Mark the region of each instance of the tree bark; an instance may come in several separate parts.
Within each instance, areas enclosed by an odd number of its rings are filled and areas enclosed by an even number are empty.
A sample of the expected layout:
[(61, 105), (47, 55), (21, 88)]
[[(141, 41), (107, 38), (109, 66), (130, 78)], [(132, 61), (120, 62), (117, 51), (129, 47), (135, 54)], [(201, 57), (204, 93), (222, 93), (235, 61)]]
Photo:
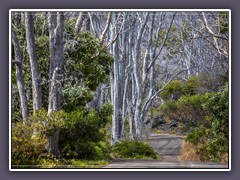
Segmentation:
[[(63, 66), (64, 61), (63, 52), (63, 22), (64, 22), (63, 18), (63, 14), (58, 12), (56, 17), (54, 14), (50, 13), (49, 16), (49, 29), (50, 49), (50, 62), (49, 77), (50, 81), (49, 92), (49, 97), (48, 114), (49, 114), (53, 111), (51, 110), (57, 111), (60, 109), (61, 101), (61, 85)], [(57, 71), (54, 78), (53, 73), (56, 69)]]
[(13, 29), (12, 32), (12, 41), (14, 48), (15, 57), (16, 61), (12, 63), (16, 65), (16, 76), (18, 88), (20, 99), (22, 113), (22, 117), (24, 120), (28, 119), (29, 113), (28, 109), (28, 105), (27, 98), (24, 86), (23, 68), (22, 61), (23, 63), (22, 58), (21, 51), (16, 34), (14, 31)]
[(76, 34), (80, 33), (83, 23), (84, 20), (86, 15), (87, 15), (87, 12), (80, 12), (78, 18), (76, 22), (75, 28), (75, 32)]
[[(59, 111), (61, 103), (61, 87), (62, 75), (64, 59), (63, 55), (63, 31), (64, 17), (62, 12), (58, 12), (56, 18), (56, 15), (50, 12), (49, 15), (49, 29), (50, 51), (50, 62), (49, 77), (50, 81), (49, 94), (48, 115), (50, 115), (52, 111)], [(47, 137), (47, 146), (46, 146), (49, 152), (55, 156), (59, 156), (59, 148), (58, 150), (59, 142), (59, 132), (58, 128), (55, 132)]]
[(42, 105), (42, 96), (41, 83), (41, 79), (40, 75), (39, 66), (37, 60), (36, 48), (34, 34), (34, 28), (33, 17), (32, 12), (27, 12), (26, 11), (25, 16), (26, 35), (28, 53), (29, 55), (31, 68), (32, 80), (33, 99), (33, 107), (34, 111), (37, 110), (41, 109)]
[[(120, 103), (121, 105), (120, 94), (120, 80), (119, 67), (120, 63), (119, 48), (119, 40), (118, 38), (114, 44), (113, 43), (113, 48), (112, 48), (114, 56), (113, 73), (113, 80), (112, 95), (113, 109), (112, 128), (112, 142), (110, 143), (115, 144), (120, 139), (121, 135), (121, 125), (122, 121), (121, 116), (121, 108)], [(113, 29), (112, 36), (113, 34), (115, 35), (117, 31), (118, 25)], [(114, 21), (116, 19), (116, 15), (114, 15), (113, 17)]]

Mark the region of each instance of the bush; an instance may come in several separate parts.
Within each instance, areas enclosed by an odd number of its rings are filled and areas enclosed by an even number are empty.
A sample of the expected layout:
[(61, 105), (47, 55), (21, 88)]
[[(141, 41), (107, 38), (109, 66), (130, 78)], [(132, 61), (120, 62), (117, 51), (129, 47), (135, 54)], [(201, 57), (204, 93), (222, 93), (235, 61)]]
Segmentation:
[(163, 134), (165, 133), (161, 130), (158, 129), (154, 131), (154, 133), (159, 134)]
[(62, 111), (58, 112), (52, 112), (50, 116), (48, 116), (46, 110), (42, 109), (43, 110), (36, 111), (35, 115), (30, 116), (28, 120), (15, 123), (12, 124), (12, 165), (24, 166), (29, 165), (29, 166), (34, 165), (40, 165), (43, 160), (47, 161), (53, 158), (48, 152), (46, 148), (47, 140), (47, 136), (49, 136), (55, 132), (61, 127), (63, 126)]
[(182, 87), (183, 85), (181, 81), (179, 80), (173, 80), (169, 85), (165, 87), (165, 88), (161, 93), (161, 97), (165, 100), (171, 99), (172, 100), (176, 100), (180, 98), (182, 94)]
[(93, 98), (93, 93), (90, 89), (86, 87), (82, 87), (78, 85), (73, 85), (75, 86), (67, 86), (62, 89), (63, 100), (63, 104), (62, 109), (67, 112), (70, 112), (84, 107), (86, 103), (90, 102)]
[(175, 100), (175, 101), (179, 99), (182, 95), (188, 96), (197, 94), (197, 87), (200, 86), (200, 81), (198, 76), (191, 76), (187, 81), (183, 83), (181, 80), (174, 80), (167, 86), (165, 88), (161, 93), (161, 97), (165, 100)]
[(57, 112), (53, 112), (48, 116), (45, 110), (36, 111), (36, 114), (30, 117), (25, 123), (21, 122), (13, 123), (12, 128), (12, 165), (16, 165), (19, 167), (32, 167), (32, 165), (39, 165), (45, 167), (54, 167), (62, 163), (47, 152), (46, 148), (47, 142), (47, 137), (50, 136), (57, 131), (59, 132), (59, 149), (61, 154), (61, 158), (70, 159), (76, 158), (79, 159), (107, 159), (110, 152), (110, 143), (108, 142), (109, 136), (109, 132), (106, 127), (109, 123), (112, 111), (112, 108), (110, 104), (106, 104), (98, 111), (94, 111), (88, 112), (82, 109), (68, 113), (61, 111)]
[(90, 90), (95, 91), (97, 87), (100, 83), (105, 82), (108, 80), (111, 65), (113, 61), (113, 58), (106, 48), (104, 50), (101, 46), (99, 40), (87, 32), (83, 32), (79, 34), (73, 34), (72, 39), (68, 39), (65, 44), (65, 57), (66, 61), (64, 65), (64, 76), (68, 78), (70, 77), (74, 80), (70, 83), (80, 84), (78, 83), (80, 82), (90, 89)]
[(163, 105), (160, 106), (160, 111), (162, 115), (164, 120), (169, 121), (173, 119), (176, 120), (180, 120), (179, 117), (177, 109), (178, 109), (177, 106), (177, 105), (176, 101), (165, 101)]
[(88, 112), (82, 109), (76, 110), (72, 112), (65, 113), (63, 118), (65, 119), (64, 125), (60, 130), (60, 151), (63, 158), (70, 159), (74, 158), (83, 159), (105, 159), (109, 155), (110, 143), (108, 142), (109, 132), (106, 127), (110, 120), (112, 108), (109, 104), (104, 105), (99, 111), (94, 111)]
[[(210, 123), (210, 127), (206, 127), (202, 126), (201, 127), (197, 127), (188, 135), (187, 140), (196, 146), (197, 146), (198, 153), (206, 152), (204, 153), (208, 154), (205, 156), (205, 160), (216, 161), (222, 161), (223, 157), (228, 155), (228, 149), (229, 135), (228, 130), (229, 132), (228, 125), (229, 121), (228, 116), (228, 87), (227, 84), (222, 92), (215, 93), (213, 94), (209, 97), (207, 102), (203, 105), (204, 109), (208, 111), (208, 114), (207, 119)], [(203, 145), (199, 147), (199, 144)]]
[(170, 120), (175, 120), (181, 122), (183, 122), (193, 127), (200, 126), (198, 125), (203, 124), (207, 125), (208, 123), (205, 119), (206, 114), (207, 116), (207, 111), (203, 108), (203, 104), (206, 103), (207, 100), (210, 95), (211, 94), (195, 94), (197, 95), (189, 96), (183, 96), (177, 101), (165, 101), (165, 102), (160, 108), (162, 114), (164, 119), (169, 121)]
[(197, 94), (197, 88), (200, 84), (199, 81), (199, 77), (197, 76), (190, 76), (189, 78), (184, 84), (182, 88), (182, 93), (185, 95), (193, 95)]
[(46, 142), (46, 138), (43, 134), (39, 133), (35, 134), (36, 130), (41, 130), (44, 128), (43, 127), (30, 119), (29, 121), (24, 124), (22, 123), (24, 122), (19, 122), (12, 124), (12, 152), (11, 156), (12, 160), (12, 165), (16, 165), (20, 167), (22, 166), (29, 165), (35, 165), (39, 164), (40, 160), (45, 156), (47, 152), (45, 148)]
[(113, 147), (113, 153), (119, 158), (130, 158), (139, 159), (146, 158), (157, 159), (157, 156), (153, 149), (147, 144), (139, 141), (129, 141), (123, 140), (123, 141), (116, 143)]

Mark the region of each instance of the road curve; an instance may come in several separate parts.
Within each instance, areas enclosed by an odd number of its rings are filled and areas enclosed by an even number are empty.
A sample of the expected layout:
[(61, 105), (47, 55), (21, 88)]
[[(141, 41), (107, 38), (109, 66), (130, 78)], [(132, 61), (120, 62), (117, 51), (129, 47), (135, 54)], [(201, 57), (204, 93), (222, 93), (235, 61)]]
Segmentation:
[(181, 148), (183, 140), (186, 138), (172, 135), (160, 134), (162, 135), (156, 134), (151, 134), (149, 137), (149, 144), (154, 150), (156, 152), (162, 156), (164, 161), (178, 161), (178, 156), (180, 153)]
[(141, 168), (162, 169), (195, 169), (193, 168), (200, 169), (228, 169), (228, 164), (226, 163), (201, 162), (187, 162), (179, 161), (177, 157), (180, 153), (181, 146), (184, 139), (184, 137), (180, 137), (172, 135), (165, 135), (151, 134), (149, 138), (149, 144), (155, 151), (156, 152), (162, 156), (164, 158), (161, 160), (146, 160), (124, 159), (113, 159), (111, 163), (104, 167), (102, 168), (133, 168), (131, 169), (137, 168)]

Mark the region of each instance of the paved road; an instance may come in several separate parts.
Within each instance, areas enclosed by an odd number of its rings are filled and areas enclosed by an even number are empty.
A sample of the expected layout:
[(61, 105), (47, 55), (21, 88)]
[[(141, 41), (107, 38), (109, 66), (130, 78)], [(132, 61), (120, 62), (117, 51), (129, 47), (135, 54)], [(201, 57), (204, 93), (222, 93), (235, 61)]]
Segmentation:
[(151, 134), (149, 138), (150, 142), (150, 144), (149, 145), (159, 154), (163, 157), (163, 160), (168, 161), (178, 161), (178, 158), (177, 158), (180, 153), (181, 148), (184, 137), (180, 137), (171, 135), (165, 135)]
[(152, 146), (155, 151), (156, 152), (162, 156), (164, 158), (161, 160), (144, 160), (122, 159), (115, 159), (108, 165), (103, 168), (153, 168), (151, 169), (159, 168), (166, 169), (164, 168), (177, 169), (195, 168), (202, 169), (200, 168), (207, 169), (218, 169), (222, 168), (227, 169), (229, 164), (207, 162), (209, 163), (203, 162), (180, 162), (177, 157), (180, 153), (181, 145), (184, 139), (183, 137), (179, 137), (171, 135), (163, 135), (151, 134), (149, 138), (150, 142), (150, 146)]
[(105, 168), (124, 168), (122, 169), (129, 168), (133, 168), (131, 169), (137, 168), (141, 168), (160, 169), (195, 169), (193, 168), (202, 169), (225, 169), (229, 168), (227, 164), (213, 163), (193, 162), (189, 162), (169, 161), (169, 162), (158, 160), (143, 160), (123, 159), (114, 159), (110, 164), (104, 167)]

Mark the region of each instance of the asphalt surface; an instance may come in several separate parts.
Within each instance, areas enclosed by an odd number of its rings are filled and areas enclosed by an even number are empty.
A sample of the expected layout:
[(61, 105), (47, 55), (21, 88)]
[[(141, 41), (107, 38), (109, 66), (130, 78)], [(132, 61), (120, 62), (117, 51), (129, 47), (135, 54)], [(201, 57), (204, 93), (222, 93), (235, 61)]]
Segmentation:
[(149, 144), (154, 150), (156, 152), (162, 156), (164, 161), (178, 161), (178, 155), (180, 155), (180, 152), (182, 144), (185, 138), (183, 137), (175, 136), (171, 135), (167, 135), (151, 134), (149, 138)]
[(104, 167), (105, 168), (113, 168), (117, 169), (119, 168), (124, 169), (129, 168), (133, 169), (137, 168), (141, 168), (160, 169), (204, 169), (227, 169), (228, 167), (228, 165), (227, 164), (215, 163), (195, 162), (186, 162), (172, 161), (168, 162), (159, 160), (143, 160), (123, 159), (114, 159), (110, 164)]
[(182, 143), (184, 139), (184, 137), (180, 137), (172, 135), (165, 135), (151, 134), (149, 138), (149, 144), (155, 151), (156, 152), (162, 156), (162, 160), (146, 160), (124, 159), (113, 159), (111, 163), (103, 168), (130, 168), (134, 169), (135, 168), (166, 169), (195, 169), (193, 168), (202, 169), (226, 169), (228, 168), (228, 164), (224, 163), (202, 162), (192, 162), (188, 161), (188, 162), (179, 161), (178, 159), (178, 155), (180, 155), (180, 151)]

